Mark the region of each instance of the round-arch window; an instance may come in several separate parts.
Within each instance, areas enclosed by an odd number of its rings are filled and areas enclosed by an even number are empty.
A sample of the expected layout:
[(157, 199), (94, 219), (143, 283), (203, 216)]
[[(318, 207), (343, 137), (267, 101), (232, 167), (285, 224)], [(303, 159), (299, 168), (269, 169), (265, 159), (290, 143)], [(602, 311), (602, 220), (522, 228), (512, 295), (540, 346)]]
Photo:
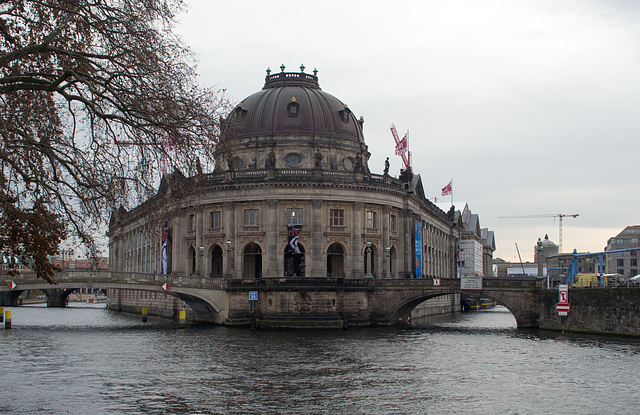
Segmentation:
[(296, 153), (289, 153), (285, 155), (285, 162), (287, 166), (292, 167), (297, 167), (301, 164), (302, 160), (302, 156), (300, 154)]

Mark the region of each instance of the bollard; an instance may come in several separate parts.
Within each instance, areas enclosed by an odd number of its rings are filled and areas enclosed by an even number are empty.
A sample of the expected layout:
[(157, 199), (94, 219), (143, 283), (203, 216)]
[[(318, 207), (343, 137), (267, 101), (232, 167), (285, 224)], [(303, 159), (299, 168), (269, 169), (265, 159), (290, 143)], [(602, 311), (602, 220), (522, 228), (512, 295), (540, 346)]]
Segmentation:
[(183, 310), (179, 312), (179, 328), (185, 328), (186, 324), (186, 311)]
[(0, 307), (0, 322), (1, 324), (4, 320), (4, 307)]
[(142, 309), (142, 322), (147, 322), (147, 309), (148, 308), (144, 307)]
[(5, 324), (5, 329), (11, 329), (12, 311), (8, 310), (6, 311)]

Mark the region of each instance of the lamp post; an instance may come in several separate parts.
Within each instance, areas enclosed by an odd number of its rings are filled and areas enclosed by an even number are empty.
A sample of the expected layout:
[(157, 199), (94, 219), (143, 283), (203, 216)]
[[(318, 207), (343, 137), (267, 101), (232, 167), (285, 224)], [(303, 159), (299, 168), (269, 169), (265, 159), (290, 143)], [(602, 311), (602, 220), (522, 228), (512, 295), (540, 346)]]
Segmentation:
[(365, 258), (367, 262), (367, 271), (365, 275), (365, 278), (373, 278), (372, 271), (371, 273), (372, 263), (372, 256), (371, 241), (367, 241), (366, 245), (365, 254)]
[(391, 279), (390, 270), (391, 268), (390, 247), (391, 246), (387, 246), (386, 249), (387, 264), (387, 268), (386, 272), (385, 279)]

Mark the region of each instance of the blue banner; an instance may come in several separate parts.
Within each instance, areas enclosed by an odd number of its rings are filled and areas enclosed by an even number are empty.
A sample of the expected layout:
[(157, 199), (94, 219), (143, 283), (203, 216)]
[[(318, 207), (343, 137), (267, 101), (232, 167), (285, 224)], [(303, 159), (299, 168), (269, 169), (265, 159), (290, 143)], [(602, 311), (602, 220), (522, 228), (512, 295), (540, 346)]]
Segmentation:
[(419, 222), (416, 222), (415, 243), (416, 278), (421, 278), (422, 274), (422, 256), (423, 252), (422, 243), (422, 239), (421, 226)]

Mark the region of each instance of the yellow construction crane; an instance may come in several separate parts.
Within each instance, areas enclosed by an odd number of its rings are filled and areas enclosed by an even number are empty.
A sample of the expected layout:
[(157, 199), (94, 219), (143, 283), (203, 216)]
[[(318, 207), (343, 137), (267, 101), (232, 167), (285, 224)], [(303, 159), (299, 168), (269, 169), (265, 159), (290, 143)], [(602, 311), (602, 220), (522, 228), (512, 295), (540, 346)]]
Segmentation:
[(498, 218), (516, 219), (517, 218), (549, 218), (551, 217), (559, 219), (559, 253), (563, 253), (562, 244), (562, 222), (564, 217), (568, 217), (575, 218), (579, 216), (579, 214), (539, 214), (535, 215), (511, 216), (502, 216)]

